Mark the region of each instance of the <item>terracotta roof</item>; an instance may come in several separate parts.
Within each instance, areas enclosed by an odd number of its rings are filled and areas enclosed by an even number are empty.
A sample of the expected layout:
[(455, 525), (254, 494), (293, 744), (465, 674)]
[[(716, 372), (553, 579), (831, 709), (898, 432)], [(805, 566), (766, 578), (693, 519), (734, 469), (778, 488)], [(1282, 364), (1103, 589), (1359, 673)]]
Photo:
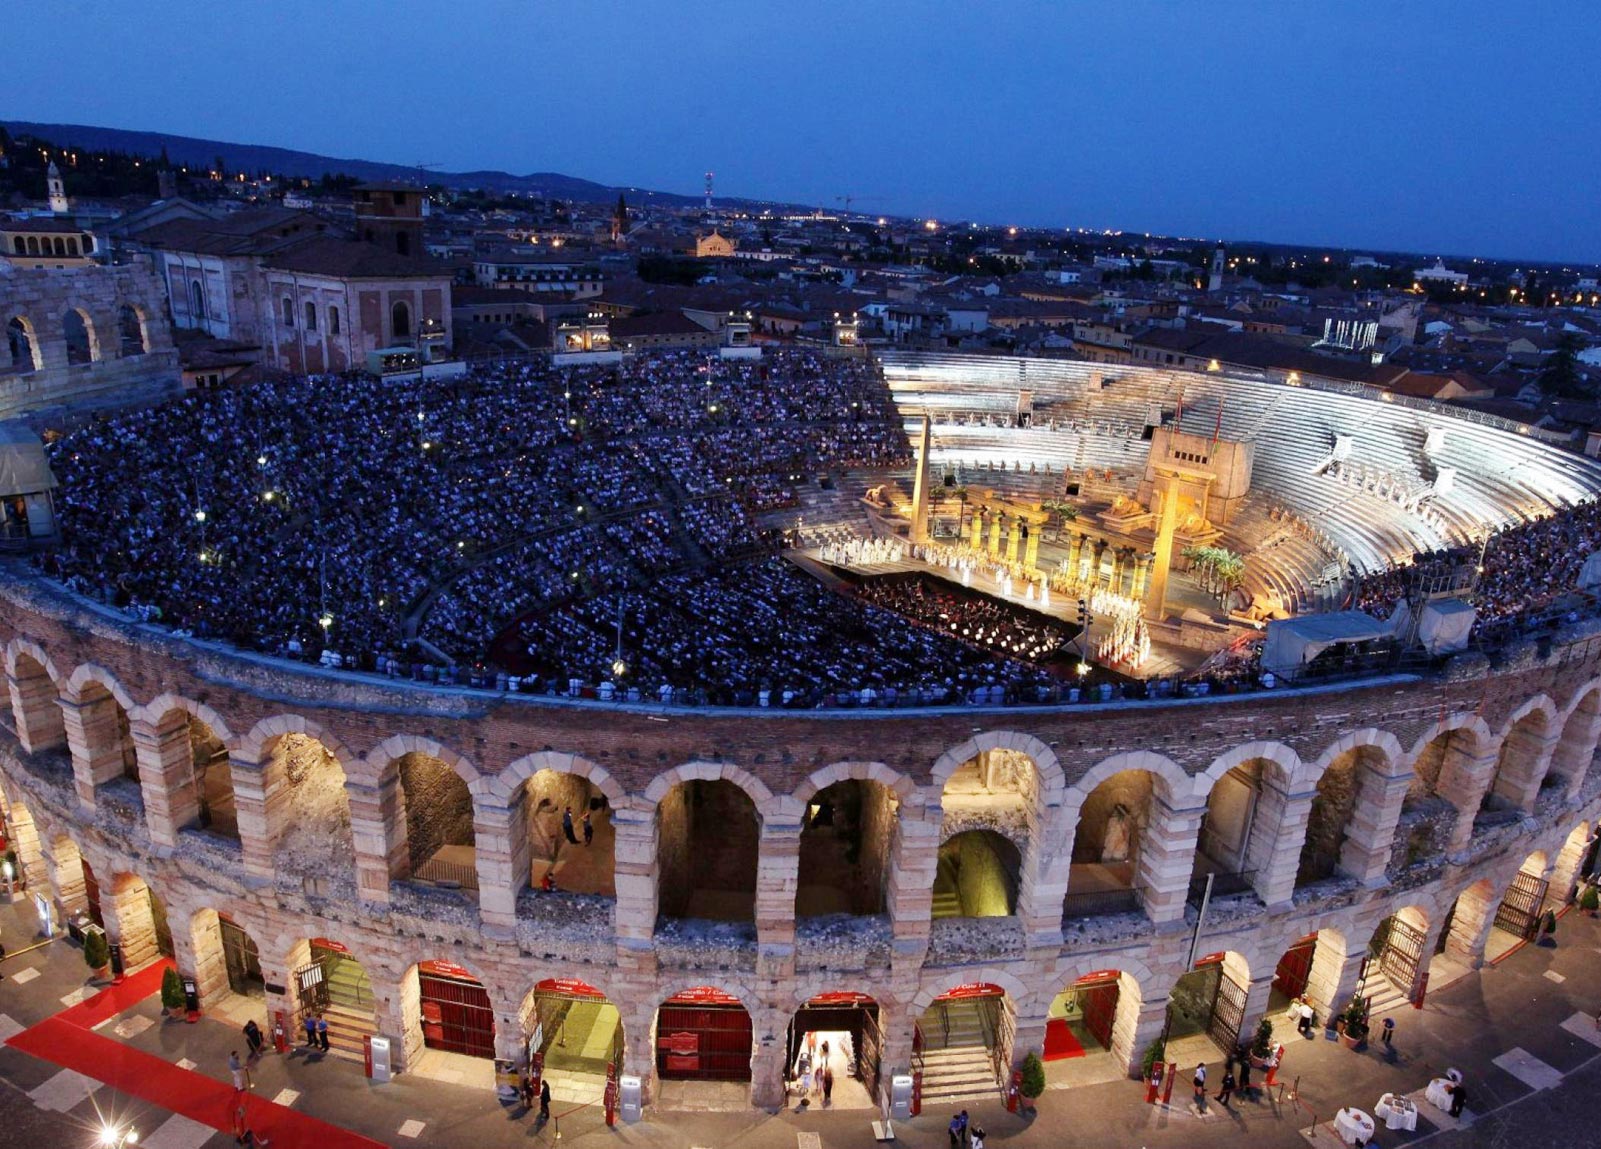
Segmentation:
[(265, 260), (270, 268), (343, 279), (450, 278), (449, 269), (431, 261), (398, 255), (374, 244), (319, 235), (284, 249)]

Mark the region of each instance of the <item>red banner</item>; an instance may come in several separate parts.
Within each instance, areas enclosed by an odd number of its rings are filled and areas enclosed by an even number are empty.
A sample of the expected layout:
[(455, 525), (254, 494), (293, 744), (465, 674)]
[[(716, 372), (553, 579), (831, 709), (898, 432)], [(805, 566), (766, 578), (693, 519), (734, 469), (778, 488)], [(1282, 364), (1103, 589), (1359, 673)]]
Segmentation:
[(739, 999), (714, 987), (702, 986), (687, 989), (668, 999), (664, 1004), (671, 1005), (731, 1005), (738, 1006), (742, 1004)]
[(554, 978), (543, 980), (536, 985), (536, 992), (561, 994), (566, 996), (585, 997), (604, 1000), (605, 996), (600, 990), (576, 978)]
[(450, 962), (441, 960), (418, 962), (419, 973), (469, 982), (476, 985), (480, 982), (473, 973), (465, 968)]
[(1005, 995), (1004, 989), (991, 983), (969, 983), (954, 987), (937, 997), (934, 1001), (939, 1002), (988, 997), (1000, 997)]
[(671, 1054), (682, 1056), (698, 1055), (700, 1041), (700, 1034), (692, 1032), (677, 1032), (661, 1038), (659, 1044)]

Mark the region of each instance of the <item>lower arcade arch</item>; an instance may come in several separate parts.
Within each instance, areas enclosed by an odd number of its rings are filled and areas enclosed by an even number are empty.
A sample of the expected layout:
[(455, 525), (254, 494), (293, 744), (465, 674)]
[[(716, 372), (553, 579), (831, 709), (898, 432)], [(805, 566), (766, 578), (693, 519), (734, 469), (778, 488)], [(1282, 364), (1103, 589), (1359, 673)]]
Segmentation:
[(1427, 942), (1431, 923), (1425, 911), (1418, 906), (1407, 906), (1396, 911), (1378, 924), (1368, 944), (1368, 960), (1360, 991), (1370, 998), (1381, 995), (1386, 985), (1403, 1000), (1414, 1000), (1421, 976), (1428, 970)]
[(1526, 857), (1495, 904), (1489, 932), (1484, 944), (1485, 957), (1493, 962), (1519, 944), (1534, 940), (1540, 931), (1542, 917), (1548, 906), (1555, 904), (1550, 886), (1550, 868), (1545, 851), (1536, 850)]
[(110, 938), (120, 949), (120, 961), (123, 971), (132, 971), (162, 956), (171, 957), (175, 951), (164, 902), (143, 878), (128, 872), (113, 874), (109, 892), (101, 891), (101, 897), (110, 901), (102, 907), (109, 912), (105, 925)]
[(301, 939), (291, 944), (285, 956), (293, 999), (295, 1034), (290, 1039), (303, 1042), (306, 1020), (325, 1022), (330, 1052), (347, 1058), (362, 1059), (365, 1038), (377, 1034), (375, 997), (369, 974), (351, 948), (337, 940), (321, 936)]
[(1275, 968), (1267, 1003), (1267, 1016), (1276, 1023), (1280, 1021), (1308, 1038), (1345, 1003), (1339, 1001), (1342, 974), (1347, 967), (1348, 955), (1346, 937), (1336, 929), (1324, 928), (1304, 935), (1291, 943), (1280, 956)]
[(623, 1024), (619, 1010), (600, 989), (578, 978), (551, 978), (540, 981), (525, 997), (520, 1012), (523, 1043), (522, 1060), (541, 1081), (550, 1083), (553, 1100), (584, 1105), (602, 1100), (608, 1075), (627, 1073)]
[(1181, 976), (1170, 991), (1165, 1026), (1166, 1058), (1183, 1065), (1208, 1060), (1213, 1047), (1225, 1053), (1234, 1053), (1242, 1039), (1246, 1011), (1250, 980), (1249, 967), (1245, 957), (1233, 951), (1220, 951), (1200, 957), (1190, 971)]
[(244, 925), (227, 912), (206, 908), (195, 912), (190, 921), (190, 939), (194, 957), (194, 976), (201, 1000), (209, 1006), (223, 992), (255, 1000), (264, 1000), (266, 979), (262, 968), (260, 951), (256, 941)]
[(47, 889), (47, 868), (40, 844), (37, 827), (27, 806), (22, 802), (10, 799), (0, 789), (0, 858), (7, 869), (0, 869), (0, 877), (4, 878), (10, 889), (41, 893)]
[(409, 968), (401, 980), (401, 1025), (409, 1065), (413, 1055), (426, 1050), (492, 1060), (495, 1056), (496, 1024), (493, 1003), (481, 980), (469, 969), (446, 959), (422, 960)]
[(915, 1107), (940, 1104), (962, 1098), (992, 1096), (1002, 1086), (1005, 1073), (1010, 1069), (1017, 1028), (1016, 1004), (1004, 987), (984, 981), (957, 985), (936, 996), (919, 1017), (913, 1032), (913, 1095)]
[(963, 917), (1004, 917), (1016, 912), (1023, 856), (1016, 844), (993, 830), (967, 830), (953, 836), (940, 846), (933, 890), (932, 916), (936, 919)]
[(1048, 1084), (1075, 1084), (1126, 1077), (1128, 1065), (1136, 1053), (1136, 1033), (1142, 998), (1139, 983), (1131, 973), (1113, 968), (1092, 971), (1080, 976), (1055, 995), (1048, 1008), (1042, 1054)]
[(890, 870), (890, 852), (899, 803), (893, 791), (881, 783), (866, 779), (844, 779), (819, 790), (806, 804), (799, 849), (799, 875), (796, 897), (796, 917), (814, 917), (832, 914), (875, 915), (884, 912), (886, 884)]
[(750, 1082), (754, 1049), (752, 1019), (740, 999), (714, 986), (697, 986), (680, 991), (664, 1001), (656, 1011), (654, 1042), (657, 1076), (664, 1081), (684, 1080)]
[(871, 995), (852, 991), (835, 991), (812, 996), (795, 1012), (788, 1027), (784, 1067), (786, 1090), (793, 1098), (840, 1109), (877, 1109), (880, 1090), (884, 1039), (878, 1002)]

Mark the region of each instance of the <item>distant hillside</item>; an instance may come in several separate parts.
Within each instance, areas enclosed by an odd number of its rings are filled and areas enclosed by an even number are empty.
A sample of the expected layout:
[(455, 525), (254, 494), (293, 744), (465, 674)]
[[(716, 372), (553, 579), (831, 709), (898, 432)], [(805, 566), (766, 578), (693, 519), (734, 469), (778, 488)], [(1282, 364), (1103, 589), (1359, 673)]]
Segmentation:
[[(230, 169), (253, 173), (260, 171), (316, 179), (325, 174), (346, 174), (366, 181), (418, 181), (420, 173), (416, 167), (357, 159), (332, 157), (289, 149), (211, 140), (169, 134), (80, 125), (3, 121), (12, 135), (30, 135), (60, 146), (120, 152), (156, 157), (165, 149), (173, 164), (209, 169), (220, 155)], [(517, 192), (588, 203), (612, 203), (620, 192), (634, 203), (652, 202), (668, 206), (692, 206), (700, 197), (635, 188), (618, 188), (558, 173), (513, 174), (501, 171), (444, 172), (430, 169), (426, 174), (428, 182), (459, 188), (478, 188), (501, 193)], [(724, 199), (720, 202), (751, 203), (755, 201)]]

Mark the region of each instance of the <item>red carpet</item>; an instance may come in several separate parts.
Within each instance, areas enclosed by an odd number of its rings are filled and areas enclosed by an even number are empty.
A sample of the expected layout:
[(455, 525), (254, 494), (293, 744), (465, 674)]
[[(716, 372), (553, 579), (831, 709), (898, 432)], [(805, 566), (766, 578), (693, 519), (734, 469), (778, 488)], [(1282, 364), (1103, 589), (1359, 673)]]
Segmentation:
[[(158, 989), (164, 964), (158, 963), (78, 1006), (74, 1006), (7, 1040), (6, 1045), (106, 1084), (118, 1090), (224, 1132), (232, 1133), (234, 1093), (231, 1085), (196, 1072), (184, 1070), (164, 1060), (91, 1032), (88, 1026), (114, 1016)], [(247, 1101), (248, 1123), (255, 1133), (281, 1149), (385, 1149), (381, 1143), (250, 1094)]]
[(1051, 1061), (1086, 1056), (1086, 1051), (1073, 1033), (1066, 1020), (1059, 1019), (1048, 1019), (1042, 1060)]

